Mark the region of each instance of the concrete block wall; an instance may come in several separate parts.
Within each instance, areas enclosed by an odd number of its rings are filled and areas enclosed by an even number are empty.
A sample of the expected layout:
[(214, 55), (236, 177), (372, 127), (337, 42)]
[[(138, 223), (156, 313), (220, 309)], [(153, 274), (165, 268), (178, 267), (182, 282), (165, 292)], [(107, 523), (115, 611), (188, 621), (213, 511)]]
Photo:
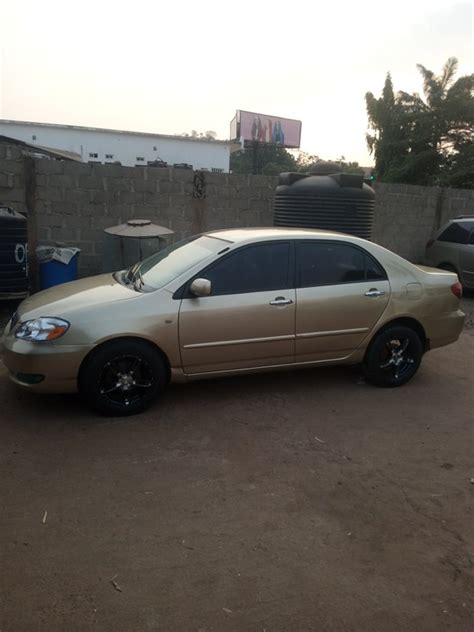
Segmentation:
[[(273, 222), (273, 201), (277, 177), (205, 173), (206, 197), (203, 201), (193, 197), (193, 171), (168, 168), (142, 167), (124, 167), (117, 165), (86, 164), (37, 158), (35, 162), (35, 206), (38, 243), (50, 244), (62, 242), (81, 248), (80, 273), (86, 275), (100, 272), (103, 249), (103, 230), (132, 218), (149, 219), (174, 231), (175, 240), (206, 230), (251, 226), (270, 226)], [(422, 261), (426, 243), (437, 229), (450, 218), (463, 214), (474, 214), (474, 190), (443, 189), (432, 187), (377, 183), (373, 240), (414, 262)], [(25, 182), (23, 153), (17, 148), (0, 143), (0, 201), (25, 212)]]
[(19, 211), (25, 211), (25, 184), (23, 158), (22, 152), (16, 147), (0, 143), (0, 205), (5, 204)]
[(374, 224), (372, 236), (373, 241), (380, 244), (413, 262), (419, 262), (423, 260), (426, 242), (430, 239), (440, 226), (450, 219), (465, 214), (474, 215), (474, 190), (448, 189), (412, 185), (377, 183), (375, 187), (376, 195), (376, 202)]
[(47, 160), (36, 160), (36, 209), (39, 243), (65, 242), (81, 248), (80, 271), (82, 275), (92, 274), (100, 271), (103, 246), (103, 229), (123, 223), (132, 218), (149, 219), (174, 231), (174, 240), (189, 236), (193, 233), (208, 229), (271, 225), (273, 192), (276, 182), (274, 178), (205, 173), (207, 197), (203, 201), (193, 198), (193, 172), (189, 170), (147, 167), (124, 167), (116, 165), (85, 164)]

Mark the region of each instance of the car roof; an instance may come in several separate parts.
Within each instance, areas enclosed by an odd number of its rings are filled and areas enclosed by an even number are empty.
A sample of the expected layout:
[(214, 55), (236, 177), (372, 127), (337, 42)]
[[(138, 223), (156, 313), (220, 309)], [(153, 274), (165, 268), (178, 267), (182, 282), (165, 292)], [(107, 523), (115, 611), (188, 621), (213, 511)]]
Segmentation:
[(245, 228), (218, 230), (206, 232), (206, 235), (236, 243), (243, 242), (248, 242), (264, 240), (281, 239), (296, 239), (332, 238), (359, 241), (359, 238), (352, 235), (333, 231), (329, 231), (317, 229), (311, 229), (283, 227), (270, 227), (266, 228)]

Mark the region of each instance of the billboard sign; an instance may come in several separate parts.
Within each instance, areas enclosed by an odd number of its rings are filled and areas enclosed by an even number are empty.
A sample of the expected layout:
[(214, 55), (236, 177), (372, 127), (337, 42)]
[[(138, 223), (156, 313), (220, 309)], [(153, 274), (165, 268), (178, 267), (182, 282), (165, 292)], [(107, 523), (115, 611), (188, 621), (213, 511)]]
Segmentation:
[(242, 141), (247, 144), (253, 142), (274, 144), (283, 146), (289, 148), (299, 148), (300, 146), (302, 121), (238, 110), (235, 117), (231, 122), (231, 140)]

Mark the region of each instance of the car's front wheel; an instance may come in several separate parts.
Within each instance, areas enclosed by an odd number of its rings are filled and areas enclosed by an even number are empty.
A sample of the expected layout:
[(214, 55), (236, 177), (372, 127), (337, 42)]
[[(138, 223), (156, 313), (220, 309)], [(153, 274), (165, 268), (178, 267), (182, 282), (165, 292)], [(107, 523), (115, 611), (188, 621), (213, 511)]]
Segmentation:
[(92, 408), (105, 415), (126, 416), (141, 412), (148, 407), (165, 385), (166, 381), (166, 370), (164, 362), (157, 351), (150, 345), (144, 341), (136, 340), (116, 340), (105, 344), (92, 353), (86, 360), (80, 371), (78, 383), (80, 395)]
[(363, 366), (364, 374), (367, 380), (378, 386), (387, 387), (395, 387), (403, 385), (415, 375), (420, 365), (423, 354), (423, 345), (418, 334), (412, 329), (408, 327), (395, 325), (380, 332), (371, 343), (368, 349)]

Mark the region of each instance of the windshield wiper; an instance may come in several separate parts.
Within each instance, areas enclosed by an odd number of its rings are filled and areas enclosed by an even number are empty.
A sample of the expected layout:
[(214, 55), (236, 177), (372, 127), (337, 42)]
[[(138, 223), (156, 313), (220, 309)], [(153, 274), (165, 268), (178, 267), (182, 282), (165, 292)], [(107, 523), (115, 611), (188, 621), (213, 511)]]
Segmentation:
[(140, 263), (136, 263), (131, 266), (126, 271), (124, 276), (125, 280), (129, 283), (134, 283), (136, 279), (136, 271)]
[(135, 291), (142, 291), (145, 285), (140, 269), (140, 261), (126, 270), (122, 274), (122, 283), (128, 286), (132, 285)]
[(142, 291), (143, 288), (145, 284), (143, 278), (142, 274), (140, 270), (139, 265), (134, 273), (134, 277), (133, 281), (134, 285), (134, 289), (137, 291)]

